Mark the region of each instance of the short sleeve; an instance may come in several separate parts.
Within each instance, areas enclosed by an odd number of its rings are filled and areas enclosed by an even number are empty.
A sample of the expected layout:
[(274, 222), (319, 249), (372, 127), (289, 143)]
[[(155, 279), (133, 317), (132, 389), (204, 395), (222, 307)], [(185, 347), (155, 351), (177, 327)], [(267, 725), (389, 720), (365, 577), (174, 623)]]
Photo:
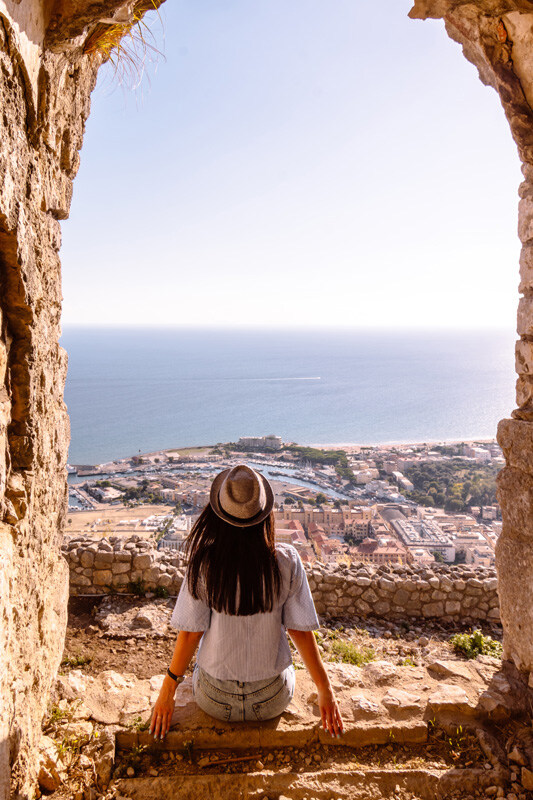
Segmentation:
[(211, 611), (208, 605), (199, 599), (195, 599), (190, 593), (188, 587), (187, 577), (185, 577), (182, 583), (170, 621), (170, 625), (178, 630), (190, 632), (198, 632), (207, 630), (210, 625), (211, 615)]
[(299, 553), (294, 549), (289, 593), (282, 610), (282, 623), (286, 629), (306, 631), (318, 629), (320, 626), (305, 571)]

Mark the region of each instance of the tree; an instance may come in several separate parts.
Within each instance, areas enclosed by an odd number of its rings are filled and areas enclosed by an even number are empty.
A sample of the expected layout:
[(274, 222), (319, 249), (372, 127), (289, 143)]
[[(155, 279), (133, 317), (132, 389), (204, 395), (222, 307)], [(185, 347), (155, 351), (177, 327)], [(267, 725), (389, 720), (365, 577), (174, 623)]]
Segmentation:
[(296, 501), (291, 497), (286, 497), (284, 500), (284, 504), (287, 505), (294, 505)]
[(319, 492), (316, 496), (315, 501), (317, 505), (321, 505), (325, 503), (327, 503), (327, 498), (324, 493)]
[(457, 512), (463, 510), (464, 505), (461, 499), (456, 498), (452, 497), (453, 498), (447, 498), (445, 504), (445, 510), (453, 512)]

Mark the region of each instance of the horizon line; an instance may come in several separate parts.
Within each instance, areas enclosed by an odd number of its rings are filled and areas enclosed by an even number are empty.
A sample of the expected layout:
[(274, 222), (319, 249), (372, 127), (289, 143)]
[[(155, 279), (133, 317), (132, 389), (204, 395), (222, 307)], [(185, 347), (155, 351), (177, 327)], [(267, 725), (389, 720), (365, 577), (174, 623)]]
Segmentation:
[(60, 329), (92, 329), (137, 330), (214, 331), (226, 330), (231, 331), (283, 331), (288, 332), (311, 331), (359, 331), (378, 332), (395, 331), (418, 332), (429, 331), (454, 332), (501, 331), (518, 335), (514, 327), (502, 325), (459, 325), (455, 326), (441, 325), (414, 325), (410, 326), (398, 325), (343, 325), (339, 324), (323, 325), (304, 324), (300, 325), (250, 324), (235, 325), (227, 324), (205, 325), (193, 323), (188, 324), (170, 323), (113, 323), (109, 322), (92, 323), (63, 322)]

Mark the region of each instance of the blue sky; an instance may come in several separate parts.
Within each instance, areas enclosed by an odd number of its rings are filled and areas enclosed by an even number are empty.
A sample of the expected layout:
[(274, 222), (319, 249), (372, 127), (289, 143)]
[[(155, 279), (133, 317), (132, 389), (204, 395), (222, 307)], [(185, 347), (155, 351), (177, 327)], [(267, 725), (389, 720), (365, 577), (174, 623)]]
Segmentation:
[(518, 280), (517, 189), (520, 178), (519, 161), (496, 93), (480, 83), (475, 68), (464, 59), (459, 46), (448, 39), (441, 22), (408, 20), (410, 1), (384, 0), (378, 10), (370, 0), (168, 0), (150, 23), (164, 58), (149, 66), (141, 90), (122, 89), (105, 66), (93, 98), (69, 221), (63, 223), (63, 324), (258, 326), (514, 327)]

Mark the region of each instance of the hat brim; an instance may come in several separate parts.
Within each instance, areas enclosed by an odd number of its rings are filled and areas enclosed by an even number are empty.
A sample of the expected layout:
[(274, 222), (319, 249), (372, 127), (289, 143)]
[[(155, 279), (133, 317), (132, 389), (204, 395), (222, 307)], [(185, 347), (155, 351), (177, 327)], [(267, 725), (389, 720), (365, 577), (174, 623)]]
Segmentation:
[(265, 508), (253, 517), (246, 519), (241, 519), (231, 516), (221, 508), (219, 501), (219, 493), (223, 482), (231, 470), (230, 467), (217, 475), (213, 481), (210, 492), (210, 505), (217, 516), (228, 523), (236, 527), (248, 527), (261, 523), (270, 513), (274, 505), (274, 496), (271, 485), (265, 477), (260, 473), (256, 472), (264, 487), (266, 498)]

